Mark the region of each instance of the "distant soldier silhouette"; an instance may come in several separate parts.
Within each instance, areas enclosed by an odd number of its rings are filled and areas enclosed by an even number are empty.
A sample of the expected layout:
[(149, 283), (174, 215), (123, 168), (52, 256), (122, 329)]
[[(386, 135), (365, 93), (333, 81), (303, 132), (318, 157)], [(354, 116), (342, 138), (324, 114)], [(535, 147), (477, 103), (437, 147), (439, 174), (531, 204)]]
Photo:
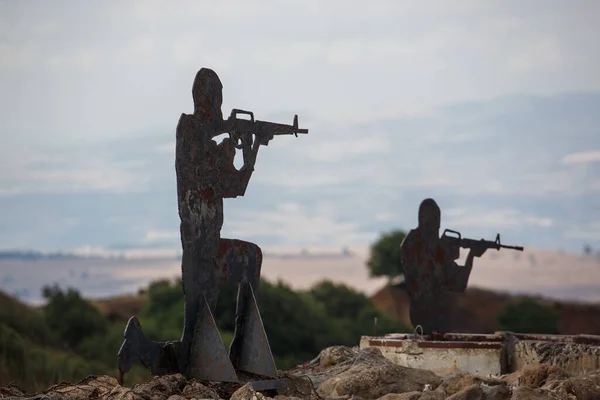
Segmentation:
[[(222, 84), (216, 73), (212, 69), (202, 68), (196, 75), (192, 90), (195, 111), (192, 115), (182, 114), (176, 130), (176, 174), (182, 248), (182, 277), (185, 300), (184, 330), (179, 351), (180, 369), (185, 369), (194, 332), (200, 296), (204, 295), (212, 313), (214, 314), (220, 287), (228, 281), (244, 281), (250, 284), (256, 294), (258, 289), (262, 257), (261, 249), (255, 244), (238, 240), (219, 238), (224, 219), (222, 199), (243, 196), (253, 171), (260, 143), (249, 135), (243, 137), (242, 144), (244, 165), (238, 171), (234, 165), (235, 143), (227, 137), (219, 145), (212, 139), (228, 130), (222, 115)], [(235, 333), (230, 356), (234, 366), (239, 348), (242, 321), (237, 317), (245, 304), (245, 296), (239, 294)]]
[(401, 257), (405, 275), (406, 286), (410, 301), (410, 317), (412, 325), (416, 327), (420, 325), (424, 334), (437, 333), (447, 333), (450, 327), (449, 322), (449, 292), (465, 292), (472, 268), (474, 257), (481, 257), (487, 249), (484, 245), (476, 245), (470, 250), (464, 266), (458, 266), (454, 260), (458, 257), (459, 248), (453, 248), (440, 238), (440, 228), (441, 212), (436, 202), (429, 198), (422, 201), (419, 208), (418, 219), (418, 227), (410, 231), (401, 244)]

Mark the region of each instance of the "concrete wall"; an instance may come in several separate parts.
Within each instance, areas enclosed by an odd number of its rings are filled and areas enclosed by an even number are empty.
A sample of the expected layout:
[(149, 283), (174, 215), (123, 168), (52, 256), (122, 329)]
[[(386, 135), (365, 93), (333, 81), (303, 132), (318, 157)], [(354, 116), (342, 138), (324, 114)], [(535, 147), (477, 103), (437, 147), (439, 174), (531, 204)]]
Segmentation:
[(428, 370), (441, 375), (459, 371), (481, 376), (498, 376), (520, 370), (527, 365), (545, 363), (557, 365), (569, 373), (574, 374), (600, 369), (600, 337), (580, 336), (554, 336), (513, 334), (505, 332), (492, 335), (448, 334), (434, 340), (428, 337), (417, 337), (413, 335), (401, 334), (388, 335), (384, 337), (361, 337), (360, 348), (377, 347), (385, 357), (397, 365)]

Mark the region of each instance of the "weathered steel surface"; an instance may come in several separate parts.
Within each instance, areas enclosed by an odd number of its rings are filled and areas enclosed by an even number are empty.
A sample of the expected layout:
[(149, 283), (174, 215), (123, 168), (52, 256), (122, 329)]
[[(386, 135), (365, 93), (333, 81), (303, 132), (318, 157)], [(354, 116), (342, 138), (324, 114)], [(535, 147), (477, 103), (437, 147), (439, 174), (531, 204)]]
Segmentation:
[(238, 369), (259, 375), (275, 378), (277, 377), (277, 370), (262, 321), (252, 286), (243, 282), (240, 286), (238, 299), (244, 298), (243, 302), (238, 300), (238, 304), (244, 304), (244, 308), (240, 312), (244, 317), (240, 327), (235, 327), (241, 329), (242, 334), (238, 335), (242, 340), (231, 346), (231, 360)]
[[(244, 195), (253, 171), (259, 147), (266, 146), (275, 135), (308, 134), (308, 129), (299, 129), (297, 115), (291, 125), (254, 120), (252, 112), (234, 109), (227, 120), (222, 120), (222, 84), (216, 73), (203, 67), (196, 75), (192, 89), (194, 114), (182, 114), (177, 125), (175, 166), (177, 181), (177, 193), (182, 251), (182, 279), (185, 304), (183, 334), (178, 342), (151, 342), (144, 337), (137, 319), (130, 321), (125, 336), (125, 341), (119, 352), (119, 368), (121, 372), (129, 371), (133, 359), (139, 359), (155, 374), (177, 371), (197, 379), (230, 381), (235, 380), (233, 370), (244, 368), (259, 372), (268, 377), (277, 377), (276, 370), (253, 293), (258, 293), (263, 252), (256, 244), (239, 240), (220, 238), (220, 232), (224, 221), (223, 202), (225, 198), (233, 198)], [(242, 288), (238, 297), (234, 336), (229, 353), (229, 360), (225, 360), (213, 317), (220, 289), (228, 281), (240, 282)], [(242, 150), (243, 166), (238, 170), (234, 165), (236, 149)], [(230, 136), (218, 144), (212, 139), (226, 132)], [(250, 120), (237, 118), (240, 113), (250, 115)], [(259, 357), (251, 360), (250, 355)]]
[(176, 353), (176, 343), (170, 342), (159, 342), (151, 341), (145, 337), (138, 319), (131, 316), (126, 327), (124, 335), (125, 339), (118, 353), (118, 368), (121, 373), (127, 372), (131, 367), (133, 362), (139, 359), (145, 367), (150, 369), (153, 375), (160, 375), (178, 372)]
[[(429, 198), (422, 201), (419, 208), (418, 219), (418, 227), (410, 231), (402, 242), (400, 250), (407, 290), (410, 302), (410, 315), (411, 323), (416, 327), (420, 326), (425, 334), (450, 332), (449, 314), (451, 301), (447, 295), (451, 292), (465, 292), (473, 264), (474, 258), (480, 257), (489, 249), (508, 248), (523, 251), (522, 247), (501, 245), (499, 234), (495, 241), (464, 239), (459, 232), (446, 229), (440, 238), (440, 230), (441, 212), (436, 202)], [(459, 266), (456, 262), (460, 255), (460, 248), (466, 248), (471, 249), (463, 266)]]
[(206, 380), (212, 381), (239, 382), (238, 377), (229, 359), (227, 351), (223, 343), (215, 321), (211, 313), (205, 298), (201, 295), (200, 302), (199, 313), (196, 324), (191, 350), (188, 374), (190, 376), (201, 376)]

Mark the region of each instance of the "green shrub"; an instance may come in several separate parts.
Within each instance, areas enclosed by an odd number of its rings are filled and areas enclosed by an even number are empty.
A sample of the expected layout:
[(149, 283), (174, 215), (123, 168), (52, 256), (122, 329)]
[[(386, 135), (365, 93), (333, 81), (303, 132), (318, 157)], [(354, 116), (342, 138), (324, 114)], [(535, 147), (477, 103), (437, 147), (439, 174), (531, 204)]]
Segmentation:
[(509, 331), (518, 333), (560, 334), (560, 332), (557, 326), (560, 316), (552, 309), (539, 304), (531, 299), (527, 298), (512, 304), (508, 304), (498, 316), (498, 320), (501, 330)]
[(39, 310), (33, 309), (20, 302), (16, 299), (9, 296), (0, 291), (0, 325), (4, 325), (13, 329), (22, 337), (41, 344), (46, 345), (52, 344), (55, 342), (49, 329), (45, 321), (43, 312)]
[(82, 340), (89, 336), (104, 335), (108, 329), (108, 323), (106, 319), (97, 308), (80, 296), (79, 292), (71, 288), (63, 292), (57, 285), (51, 287), (43, 287), (43, 293), (44, 297), (47, 301), (44, 311), (47, 324), (51, 331), (55, 333), (64, 345), (72, 349), (76, 348)]

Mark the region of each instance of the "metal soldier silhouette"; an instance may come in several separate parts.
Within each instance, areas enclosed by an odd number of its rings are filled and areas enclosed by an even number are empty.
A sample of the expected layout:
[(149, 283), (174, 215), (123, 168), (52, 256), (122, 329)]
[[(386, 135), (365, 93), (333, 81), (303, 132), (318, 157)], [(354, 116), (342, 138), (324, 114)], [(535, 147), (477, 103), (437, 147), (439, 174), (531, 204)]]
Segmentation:
[[(132, 316), (125, 332), (125, 340), (119, 353), (119, 369), (124, 372), (129, 369), (134, 358), (139, 358), (145, 366), (151, 368), (153, 374), (181, 372), (198, 379), (238, 382), (237, 370), (274, 378), (278, 375), (262, 323), (255, 296), (258, 291), (263, 252), (256, 244), (239, 240), (221, 238), (220, 233), (224, 220), (223, 199), (243, 196), (253, 172), (259, 147), (267, 144), (275, 135), (308, 133), (307, 129), (298, 129), (296, 115), (293, 126), (255, 120), (251, 112), (234, 109), (228, 119), (224, 121), (221, 110), (223, 85), (217, 75), (212, 69), (202, 68), (196, 75), (192, 90), (194, 114), (181, 114), (176, 131), (176, 160), (177, 192), (182, 250), (182, 280), (185, 304), (183, 333), (179, 342), (151, 342), (144, 337), (137, 319)], [(234, 337), (228, 354), (223, 345), (213, 317), (220, 289), (228, 281), (239, 282)], [(236, 149), (242, 149), (244, 164), (238, 171), (234, 164)], [(218, 144), (212, 139), (227, 132), (230, 136)], [(249, 114), (251, 119), (238, 119), (237, 114)]]
[[(481, 257), (489, 248), (508, 248), (522, 251), (523, 247), (507, 246), (500, 244), (500, 236), (497, 235), (496, 241), (466, 239), (461, 237), (459, 232), (446, 229), (441, 237), (439, 236), (441, 217), (441, 212), (439, 207), (433, 199), (429, 198), (421, 202), (418, 214), (418, 227), (410, 231), (402, 242), (400, 250), (405, 276), (406, 286), (410, 302), (410, 317), (413, 327), (421, 326), (424, 334), (446, 333), (450, 330), (449, 317), (449, 292), (465, 292), (475, 257)], [(454, 262), (459, 258), (461, 247), (471, 249), (463, 267)], [(459, 236), (448, 236), (448, 232)]]

